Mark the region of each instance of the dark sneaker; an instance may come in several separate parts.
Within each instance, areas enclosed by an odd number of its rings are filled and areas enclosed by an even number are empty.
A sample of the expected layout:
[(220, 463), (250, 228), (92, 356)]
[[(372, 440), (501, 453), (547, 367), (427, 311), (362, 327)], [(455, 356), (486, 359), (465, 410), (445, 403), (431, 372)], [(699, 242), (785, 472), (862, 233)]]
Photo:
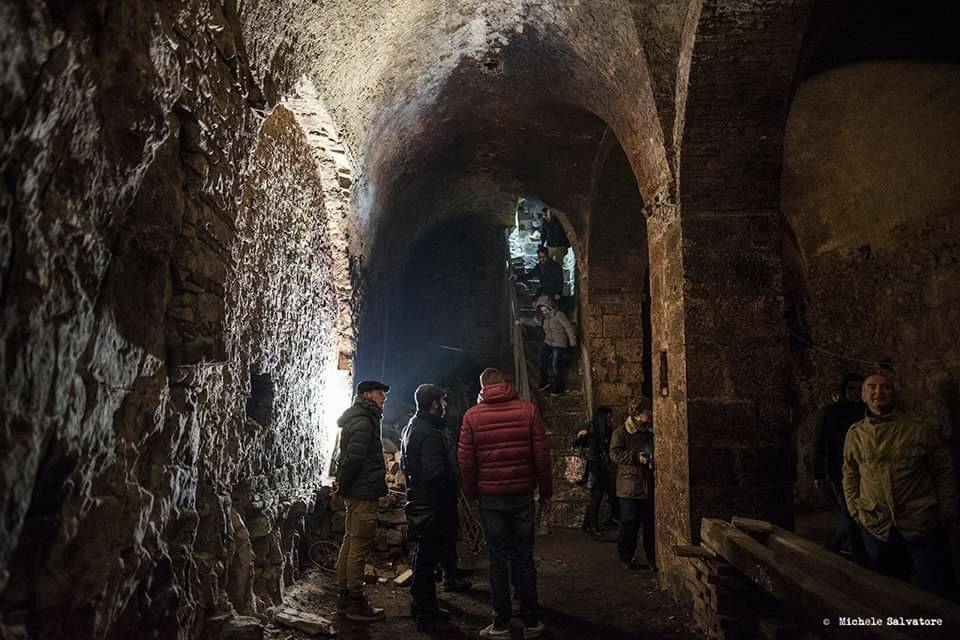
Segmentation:
[(443, 590), (447, 592), (460, 592), (467, 591), (472, 588), (472, 583), (469, 581), (459, 577), (455, 577), (444, 583)]
[(533, 626), (524, 626), (522, 633), (522, 637), (527, 640), (540, 637), (544, 632), (545, 628), (543, 622), (538, 622)]
[(385, 619), (385, 612), (383, 608), (373, 607), (365, 597), (355, 597), (351, 596), (348, 608), (346, 610), (345, 615), (347, 619), (360, 622), (373, 622)]
[(497, 628), (493, 623), (484, 628), (479, 633), (480, 638), (508, 638), (511, 636), (511, 632), (510, 628)]

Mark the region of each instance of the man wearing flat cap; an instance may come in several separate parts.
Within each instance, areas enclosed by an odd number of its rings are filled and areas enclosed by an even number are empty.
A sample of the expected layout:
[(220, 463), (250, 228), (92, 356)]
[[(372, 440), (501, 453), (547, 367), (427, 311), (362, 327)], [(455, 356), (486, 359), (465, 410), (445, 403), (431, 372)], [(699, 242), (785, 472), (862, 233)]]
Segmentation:
[(344, 500), (346, 509), (345, 531), (337, 563), (338, 597), (338, 611), (351, 620), (363, 622), (377, 621), (384, 618), (384, 610), (372, 606), (363, 594), (366, 557), (375, 541), (377, 526), (379, 498), (387, 495), (386, 474), (381, 436), (381, 423), (384, 405), (389, 386), (378, 381), (364, 380), (357, 385), (354, 404), (337, 420), (340, 428), (340, 450), (337, 477), (337, 490)]

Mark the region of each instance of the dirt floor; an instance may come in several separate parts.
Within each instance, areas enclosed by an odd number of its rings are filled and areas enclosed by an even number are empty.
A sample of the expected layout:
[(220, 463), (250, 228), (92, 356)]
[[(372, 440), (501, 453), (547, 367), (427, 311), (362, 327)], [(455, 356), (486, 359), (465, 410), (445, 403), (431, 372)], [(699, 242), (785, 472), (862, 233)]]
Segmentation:
[[(547, 630), (543, 637), (558, 640), (641, 640), (645, 639), (692, 640), (702, 637), (693, 629), (688, 612), (676, 605), (666, 592), (658, 590), (655, 574), (644, 570), (626, 570), (617, 560), (614, 543), (615, 530), (607, 529), (600, 540), (590, 539), (578, 531), (554, 529), (549, 535), (538, 537), (535, 549), (539, 579), (540, 601)], [(392, 583), (369, 585), (367, 593), (374, 604), (386, 608), (387, 621), (368, 625), (352, 623), (335, 615), (335, 587), (330, 578), (317, 571), (288, 590), (284, 600), (287, 606), (323, 616), (336, 623), (337, 637), (352, 640), (370, 640), (406, 638), (476, 638), (480, 629), (492, 621), (487, 572), (480, 557), (475, 575), (468, 577), (475, 585), (471, 592), (451, 594), (438, 592), (443, 605), (453, 613), (453, 622), (428, 634), (418, 633), (409, 612), (409, 594), (406, 587), (396, 587)], [(268, 640), (302, 640), (312, 636), (271, 624), (266, 632)], [(522, 623), (516, 616), (513, 621), (513, 638), (520, 639)]]

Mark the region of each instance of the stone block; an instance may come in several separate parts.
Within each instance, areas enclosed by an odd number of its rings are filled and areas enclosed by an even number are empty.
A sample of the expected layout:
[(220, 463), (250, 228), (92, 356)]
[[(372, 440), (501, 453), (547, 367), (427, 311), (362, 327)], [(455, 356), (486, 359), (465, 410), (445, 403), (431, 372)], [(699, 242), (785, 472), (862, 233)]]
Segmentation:
[(399, 525), (406, 525), (406, 515), (403, 509), (391, 509), (389, 510), (380, 511), (378, 515), (378, 521), (382, 524), (390, 525), (394, 526)]
[(687, 404), (687, 435), (691, 446), (718, 446), (729, 445), (738, 446), (748, 442), (751, 446), (779, 445), (782, 441), (786, 423), (776, 421), (776, 417), (757, 411), (752, 402), (691, 398)]
[(625, 398), (629, 397), (629, 386), (625, 383), (601, 383), (595, 386), (595, 400), (597, 404), (623, 403)]
[(642, 338), (643, 333), (642, 326), (642, 316), (635, 314), (627, 314), (622, 316), (623, 320), (623, 326), (626, 337), (636, 338), (638, 337)]
[(275, 612), (274, 621), (278, 624), (301, 631), (309, 635), (336, 635), (335, 625), (330, 621), (320, 616), (288, 607), (282, 607)]
[(403, 531), (399, 529), (383, 529), (383, 539), (390, 547), (402, 545), (406, 539)]
[(624, 316), (620, 315), (603, 315), (603, 336), (608, 339), (621, 338), (628, 336)]
[(725, 486), (736, 485), (738, 480), (736, 451), (727, 448), (697, 446), (689, 448), (690, 482), (691, 486)]

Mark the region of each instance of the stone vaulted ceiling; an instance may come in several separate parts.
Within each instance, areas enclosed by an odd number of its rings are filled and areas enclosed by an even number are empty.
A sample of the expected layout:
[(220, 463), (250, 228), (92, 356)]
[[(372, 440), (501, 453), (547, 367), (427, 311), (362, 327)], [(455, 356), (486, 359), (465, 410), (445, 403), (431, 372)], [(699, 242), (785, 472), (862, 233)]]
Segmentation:
[[(315, 81), (357, 162), (363, 170), (355, 197), (358, 210), (369, 231), (371, 265), (376, 270), (379, 256), (400, 256), (420, 232), (449, 217), (483, 215), (507, 222), (518, 194), (539, 197), (575, 217), (586, 215), (598, 148), (608, 126), (627, 152), (643, 195), (650, 195), (670, 179), (647, 60), (635, 17), (643, 4), (612, 0), (579, 3), (566, 0), (485, 2), (481, 0), (445, 0), (290, 2), (281, 9), (264, 6), (251, 11), (252, 20), (273, 21), (273, 31), (282, 28), (282, 35), (249, 44), (252, 55), (264, 69), (287, 65)], [(677, 47), (657, 49), (659, 65)]]

